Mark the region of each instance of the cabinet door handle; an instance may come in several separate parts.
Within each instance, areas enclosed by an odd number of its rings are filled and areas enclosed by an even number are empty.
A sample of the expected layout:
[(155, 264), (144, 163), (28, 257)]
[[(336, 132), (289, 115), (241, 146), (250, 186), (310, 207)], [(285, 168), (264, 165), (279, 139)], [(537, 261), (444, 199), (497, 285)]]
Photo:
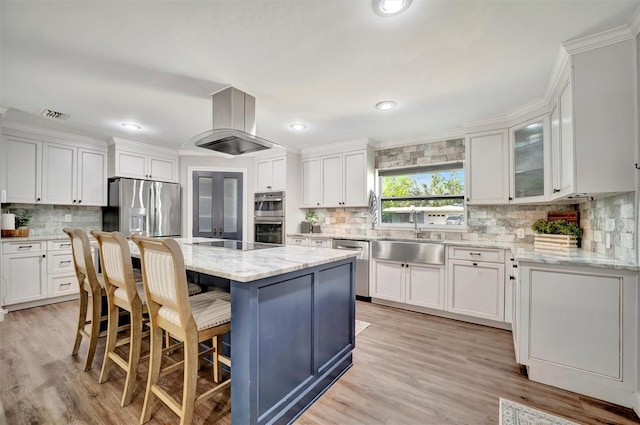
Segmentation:
[(512, 275), (510, 275), (509, 278), (511, 280), (515, 280), (515, 277)]
[(510, 201), (514, 199), (511, 197), (508, 198), (509, 202)]
[(318, 202), (317, 205), (318, 206), (321, 204)]
[(149, 179), (153, 178), (152, 177), (152, 175), (149, 175)]
[(554, 187), (553, 192), (553, 193), (557, 193), (560, 192), (560, 189), (555, 189)]
[(471, 264), (474, 266), (478, 266), (478, 263), (474, 262)]
[(511, 267), (516, 268), (518, 268), (518, 266), (519, 265), (515, 264)]
[(42, 258), (46, 258), (46, 255), (44, 254), (43, 253)]
[(71, 202), (76, 203), (76, 200), (75, 199)]
[(468, 198), (467, 196), (466, 201), (469, 202), (470, 200), (469, 196)]
[(81, 203), (83, 201), (79, 200), (78, 199), (78, 203)]
[(38, 202), (42, 199), (38, 197), (36, 200)]
[(223, 227), (219, 228), (219, 234), (222, 235), (223, 233), (223, 228), (221, 228)]

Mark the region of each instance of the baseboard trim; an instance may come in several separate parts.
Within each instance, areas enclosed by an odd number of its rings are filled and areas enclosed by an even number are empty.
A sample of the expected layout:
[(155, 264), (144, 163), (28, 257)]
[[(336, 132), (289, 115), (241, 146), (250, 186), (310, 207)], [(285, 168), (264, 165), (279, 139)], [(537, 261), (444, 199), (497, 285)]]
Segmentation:
[(1, 323), (4, 319), (4, 316), (9, 313), (8, 312), (8, 311), (4, 309), (0, 309), (0, 321)]
[(640, 388), (639, 390), (634, 392), (634, 404), (633, 409), (638, 417), (640, 418)]

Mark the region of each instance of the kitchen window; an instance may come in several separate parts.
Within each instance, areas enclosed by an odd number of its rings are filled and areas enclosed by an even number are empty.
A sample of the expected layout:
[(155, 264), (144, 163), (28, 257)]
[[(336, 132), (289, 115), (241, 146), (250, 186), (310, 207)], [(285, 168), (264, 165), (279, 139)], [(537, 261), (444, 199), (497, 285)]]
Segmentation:
[(393, 227), (402, 228), (417, 227), (422, 229), (431, 228), (440, 228), (444, 230), (463, 229), (466, 225), (465, 188), (464, 184), (465, 180), (463, 162), (404, 168), (378, 170), (378, 183), (377, 188), (379, 201), (378, 208), (378, 227)]

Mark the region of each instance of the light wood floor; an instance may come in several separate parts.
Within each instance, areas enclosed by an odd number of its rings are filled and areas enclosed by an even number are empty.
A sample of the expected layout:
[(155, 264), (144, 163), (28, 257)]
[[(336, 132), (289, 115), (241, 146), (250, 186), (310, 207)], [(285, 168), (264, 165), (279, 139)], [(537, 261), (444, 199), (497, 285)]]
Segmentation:
[[(640, 424), (632, 410), (527, 380), (522, 369), (515, 364), (510, 332), (426, 315), (358, 302), (356, 318), (373, 323), (357, 339), (353, 367), (296, 421), (298, 425), (415, 424), (489, 425), (498, 424), (498, 400), (502, 397), (586, 424)], [(105, 341), (100, 340), (93, 368), (87, 372), (81, 371), (86, 348), (84, 341), (78, 358), (70, 357), (77, 302), (67, 302), (10, 313), (0, 325), (0, 424), (14, 425), (27, 424), (138, 424), (143, 398), (143, 386), (147, 372), (146, 363), (141, 364), (134, 402), (125, 408), (119, 406), (124, 376), (120, 368), (113, 368), (110, 380), (104, 384), (97, 383)], [(195, 424), (230, 424), (229, 390), (196, 408)], [(167, 408), (158, 406), (149, 424), (177, 424), (177, 417)], [(163, 380), (179, 392), (181, 379), (178, 373)], [(203, 378), (198, 391), (209, 388)], [(210, 374), (211, 368), (204, 366), (201, 375)]]

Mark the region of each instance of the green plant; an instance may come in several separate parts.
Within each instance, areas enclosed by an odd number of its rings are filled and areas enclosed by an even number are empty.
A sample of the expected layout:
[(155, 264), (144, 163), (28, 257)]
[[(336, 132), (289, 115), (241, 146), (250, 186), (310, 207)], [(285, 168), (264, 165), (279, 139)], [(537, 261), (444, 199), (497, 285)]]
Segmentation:
[(554, 220), (550, 221), (542, 219), (539, 219), (532, 224), (531, 229), (540, 234), (557, 234), (573, 236), (581, 239), (583, 232), (580, 228), (577, 223), (569, 223), (564, 220)]
[(16, 228), (25, 227), (28, 225), (32, 217), (27, 211), (24, 210), (14, 211), (15, 217)]
[(316, 212), (312, 211), (308, 211), (305, 215), (305, 221), (309, 223), (312, 226), (316, 224), (318, 220), (318, 217)]

